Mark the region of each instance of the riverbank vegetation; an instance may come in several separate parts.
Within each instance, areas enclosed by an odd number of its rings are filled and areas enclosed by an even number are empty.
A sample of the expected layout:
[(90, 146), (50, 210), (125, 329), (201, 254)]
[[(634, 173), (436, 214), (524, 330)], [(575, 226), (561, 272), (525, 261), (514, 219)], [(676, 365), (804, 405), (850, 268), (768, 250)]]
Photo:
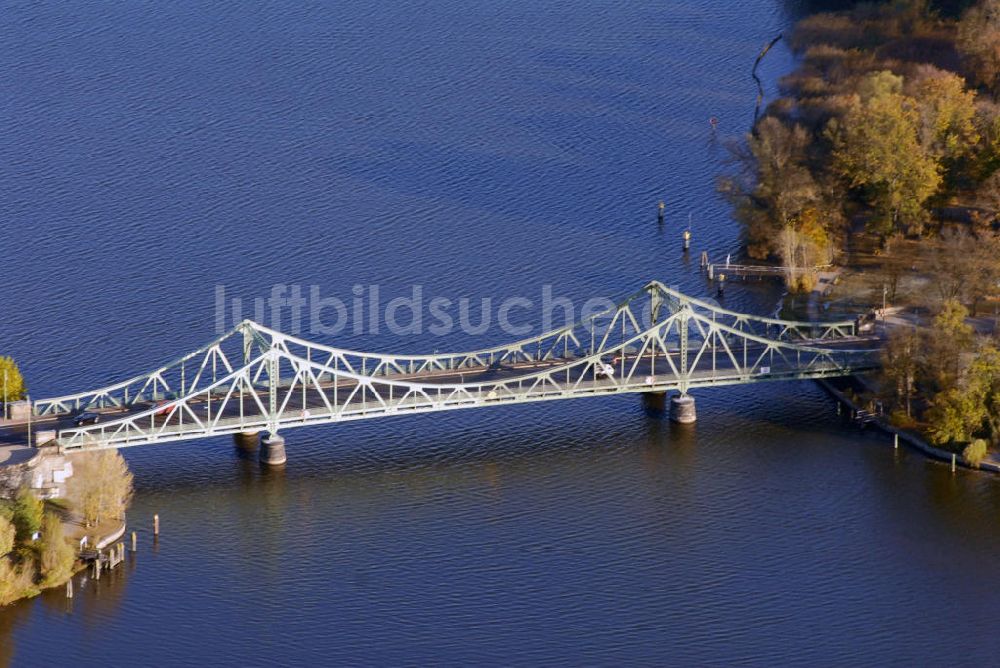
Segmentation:
[(125, 512), (132, 495), (132, 476), (122, 456), (116, 451), (103, 451), (73, 456), (74, 474), (67, 482), (67, 498), (43, 502), (26, 486), (21, 488), (13, 500), (0, 500), (0, 607), (18, 599), (37, 595), (41, 590), (65, 583), (78, 567), (77, 546), (84, 542), (92, 545), (124, 522)]
[(36, 595), (41, 589), (59, 584), (71, 575), (75, 559), (73, 548), (65, 539), (60, 516), (54, 510), (48, 509), (27, 487), (23, 487), (13, 501), (0, 505), (0, 586), (0, 606), (21, 598)]
[(861, 4), (843, 12), (815, 14), (798, 23), (789, 41), (801, 60), (797, 69), (780, 81), (781, 97), (772, 103), (744, 140), (733, 146), (732, 170), (720, 183), (744, 229), (746, 250), (751, 257), (783, 264), (791, 290), (812, 290), (817, 266), (832, 263), (869, 275), (872, 306), (888, 303), (920, 315), (897, 321), (885, 352), (883, 399), (890, 403), (895, 421), (919, 428), (936, 444), (966, 453), (969, 460), (982, 460), (987, 447), (1000, 447), (1000, 358), (993, 319), (978, 318), (986, 306), (1000, 297), (1000, 0), (978, 0), (946, 15), (928, 0), (901, 0), (878, 4)]

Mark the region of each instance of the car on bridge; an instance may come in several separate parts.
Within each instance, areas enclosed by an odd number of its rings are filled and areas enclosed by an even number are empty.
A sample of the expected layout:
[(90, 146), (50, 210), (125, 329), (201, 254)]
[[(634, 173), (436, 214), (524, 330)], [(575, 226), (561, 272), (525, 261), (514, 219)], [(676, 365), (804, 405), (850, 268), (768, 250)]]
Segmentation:
[(100, 418), (100, 414), (90, 411), (84, 411), (73, 418), (74, 425), (78, 427), (89, 424), (96, 424)]
[(598, 377), (602, 377), (613, 378), (615, 372), (614, 367), (602, 358), (595, 363), (595, 372)]

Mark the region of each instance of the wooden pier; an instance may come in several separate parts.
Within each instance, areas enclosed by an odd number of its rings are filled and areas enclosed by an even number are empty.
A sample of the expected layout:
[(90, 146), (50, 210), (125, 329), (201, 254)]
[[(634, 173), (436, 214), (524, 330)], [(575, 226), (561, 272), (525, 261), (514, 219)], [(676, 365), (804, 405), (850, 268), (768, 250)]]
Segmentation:
[(727, 261), (716, 263), (709, 262), (707, 253), (703, 252), (701, 258), (701, 267), (706, 272), (708, 279), (712, 281), (717, 280), (721, 276), (728, 278), (738, 277), (744, 279), (755, 278), (759, 280), (766, 278), (784, 278), (791, 275), (822, 270), (833, 265), (824, 265), (813, 267), (808, 269), (779, 266), (734, 264)]

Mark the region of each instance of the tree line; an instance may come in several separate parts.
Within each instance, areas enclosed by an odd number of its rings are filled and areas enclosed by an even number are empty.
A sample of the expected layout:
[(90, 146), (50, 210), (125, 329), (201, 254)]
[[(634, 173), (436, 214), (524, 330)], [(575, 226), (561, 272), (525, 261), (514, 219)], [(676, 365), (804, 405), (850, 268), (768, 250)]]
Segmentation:
[(843, 253), (848, 233), (860, 223), (886, 247), (894, 237), (927, 238), (941, 231), (939, 210), (957, 204), (975, 224), (975, 234), (995, 243), (993, 231), (1000, 211), (1000, 110), (994, 96), (1000, 91), (1000, 0), (982, 0), (957, 19), (943, 18), (925, 1), (916, 0), (879, 5), (860, 5), (847, 12), (818, 14), (798, 23), (790, 40), (802, 62), (796, 71), (780, 80), (782, 96), (771, 104), (746, 139), (733, 146), (733, 170), (719, 182), (744, 229), (748, 254), (755, 259), (772, 258), (796, 270), (788, 276), (793, 287), (811, 288), (808, 268), (826, 262)]
[(884, 391), (898, 422), (919, 426), (934, 443), (965, 452), (971, 460), (981, 459), (990, 447), (1000, 447), (1000, 354), (995, 336), (977, 335), (969, 322), (989, 299), (1000, 299), (1000, 0), (948, 3), (945, 11), (927, 0), (900, 0), (879, 4), (858, 4), (845, 11), (812, 15), (797, 23), (790, 41), (800, 60), (797, 69), (780, 81), (781, 97), (772, 103), (744, 139), (733, 144), (731, 167), (719, 183), (743, 229), (748, 255), (782, 263), (791, 289), (811, 290), (814, 266), (851, 260), (862, 237), (878, 261), (874, 270), (889, 302), (895, 302), (900, 281), (920, 276), (919, 305), (929, 310), (933, 321), (894, 331), (884, 354)]

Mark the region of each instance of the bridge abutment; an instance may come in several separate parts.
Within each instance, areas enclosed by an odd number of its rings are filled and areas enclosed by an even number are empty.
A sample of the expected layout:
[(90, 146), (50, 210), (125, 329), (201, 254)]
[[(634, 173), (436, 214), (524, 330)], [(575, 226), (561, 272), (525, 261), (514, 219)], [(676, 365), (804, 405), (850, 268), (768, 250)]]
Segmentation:
[(697, 418), (696, 412), (695, 401), (693, 397), (685, 393), (670, 397), (670, 419), (680, 424), (690, 424), (695, 422)]
[(269, 434), (260, 439), (261, 445), (259, 455), (260, 463), (271, 466), (278, 466), (286, 463), (285, 441), (284, 438), (277, 434)]

